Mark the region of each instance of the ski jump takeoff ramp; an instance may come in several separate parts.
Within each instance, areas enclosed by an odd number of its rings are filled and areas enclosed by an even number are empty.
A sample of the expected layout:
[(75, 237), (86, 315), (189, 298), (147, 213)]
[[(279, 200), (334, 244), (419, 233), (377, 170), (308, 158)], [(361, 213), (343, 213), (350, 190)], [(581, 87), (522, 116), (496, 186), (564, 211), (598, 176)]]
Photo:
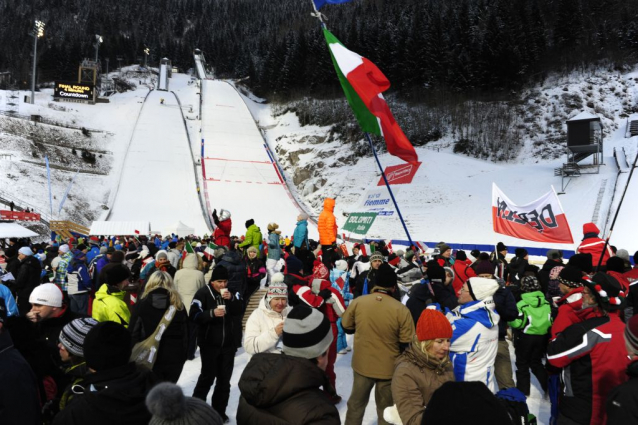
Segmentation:
[(109, 221), (149, 221), (153, 230), (159, 231), (179, 221), (195, 229), (196, 234), (201, 235), (210, 232), (204, 216), (198, 194), (193, 160), (180, 109), (174, 94), (170, 92), (152, 91), (147, 97), (126, 154), (114, 202), (107, 219)]
[(232, 234), (238, 236), (245, 233), (245, 222), (253, 218), (265, 237), (268, 223), (276, 221), (283, 236), (292, 235), (300, 211), (290, 195), (277, 167), (271, 157), (260, 132), (249, 110), (236, 90), (228, 83), (215, 80), (202, 80), (203, 104), (202, 109), (202, 172), (209, 210), (225, 208), (231, 212), (233, 224)]

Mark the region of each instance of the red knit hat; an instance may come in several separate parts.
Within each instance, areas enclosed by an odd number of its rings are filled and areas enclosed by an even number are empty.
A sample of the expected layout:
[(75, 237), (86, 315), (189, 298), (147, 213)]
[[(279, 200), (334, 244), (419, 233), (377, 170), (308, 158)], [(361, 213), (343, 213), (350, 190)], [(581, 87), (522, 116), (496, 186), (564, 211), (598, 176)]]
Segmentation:
[(421, 341), (433, 340), (439, 338), (452, 338), (453, 330), (447, 318), (439, 311), (432, 309), (425, 309), (421, 314), (417, 323), (416, 330), (417, 338)]
[(583, 234), (593, 233), (598, 234), (600, 233), (600, 231), (597, 226), (593, 223), (585, 223), (583, 226)]

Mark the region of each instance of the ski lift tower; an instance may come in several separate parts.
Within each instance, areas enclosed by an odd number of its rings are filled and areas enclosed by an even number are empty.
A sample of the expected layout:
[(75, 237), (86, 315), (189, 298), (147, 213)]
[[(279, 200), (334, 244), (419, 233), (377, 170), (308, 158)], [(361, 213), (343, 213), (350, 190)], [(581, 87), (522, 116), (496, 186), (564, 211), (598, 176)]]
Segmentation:
[[(567, 162), (560, 168), (555, 169), (555, 176), (562, 176), (562, 186), (561, 193), (564, 193), (567, 186), (573, 177), (579, 177), (583, 174), (599, 174), (600, 166), (604, 164), (603, 155), (603, 127), (599, 116), (587, 112), (582, 112), (566, 122), (567, 126)], [(582, 161), (592, 156), (592, 163), (588, 163), (583, 164)]]

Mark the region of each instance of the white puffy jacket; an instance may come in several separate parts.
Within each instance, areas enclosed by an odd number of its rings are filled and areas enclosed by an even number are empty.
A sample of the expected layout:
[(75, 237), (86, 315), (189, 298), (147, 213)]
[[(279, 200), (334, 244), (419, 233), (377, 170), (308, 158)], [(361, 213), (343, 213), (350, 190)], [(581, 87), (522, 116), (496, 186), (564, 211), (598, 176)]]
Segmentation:
[(252, 355), (259, 353), (281, 353), (281, 347), (278, 347), (281, 337), (275, 332), (275, 327), (286, 318), (291, 308), (286, 306), (281, 315), (267, 307), (265, 302), (265, 298), (262, 298), (257, 309), (251, 314), (246, 324), (243, 346), (246, 352)]
[(198, 290), (206, 285), (203, 272), (198, 269), (199, 259), (197, 254), (189, 253), (185, 258), (182, 265), (182, 269), (178, 270), (175, 274), (174, 280), (174, 284), (183, 301), (188, 313), (190, 309), (191, 303), (195, 294)]

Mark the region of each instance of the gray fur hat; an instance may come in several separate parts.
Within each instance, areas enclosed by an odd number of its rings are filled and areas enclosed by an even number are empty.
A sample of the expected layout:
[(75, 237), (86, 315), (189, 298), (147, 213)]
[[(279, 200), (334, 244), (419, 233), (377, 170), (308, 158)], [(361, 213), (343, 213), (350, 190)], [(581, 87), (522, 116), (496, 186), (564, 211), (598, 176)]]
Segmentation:
[(146, 405), (149, 411), (153, 415), (148, 425), (163, 425), (167, 424), (182, 425), (221, 425), (223, 421), (219, 414), (209, 405), (204, 401), (196, 398), (184, 396), (182, 389), (177, 385), (168, 382), (164, 382), (154, 387), (149, 393), (146, 398)]

